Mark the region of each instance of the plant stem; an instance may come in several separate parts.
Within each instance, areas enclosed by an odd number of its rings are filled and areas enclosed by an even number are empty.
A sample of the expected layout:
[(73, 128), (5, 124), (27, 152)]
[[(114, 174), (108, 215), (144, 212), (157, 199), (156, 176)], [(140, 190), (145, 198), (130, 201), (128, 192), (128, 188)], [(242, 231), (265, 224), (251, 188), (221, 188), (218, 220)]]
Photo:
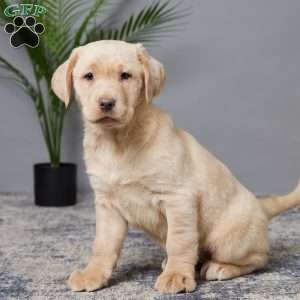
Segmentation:
[(45, 105), (42, 92), (41, 91), (40, 81), (39, 80), (37, 74), (36, 66), (34, 65), (33, 64), (33, 69), (36, 83), (38, 90), (38, 94), (40, 105), (42, 112), (41, 110), (42, 119), (39, 115), (39, 119), (42, 130), (47, 148), (51, 164), (52, 164), (54, 159), (53, 146), (51, 136), (52, 136), (51, 131), (52, 126), (49, 126), (49, 122), (45, 108)]

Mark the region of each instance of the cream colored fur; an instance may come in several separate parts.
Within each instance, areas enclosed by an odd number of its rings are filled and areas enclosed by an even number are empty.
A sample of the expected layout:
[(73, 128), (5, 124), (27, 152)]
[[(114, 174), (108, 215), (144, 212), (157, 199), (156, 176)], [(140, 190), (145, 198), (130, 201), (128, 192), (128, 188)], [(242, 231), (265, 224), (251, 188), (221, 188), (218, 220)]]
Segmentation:
[[(166, 250), (167, 258), (163, 263), (164, 270), (156, 281), (155, 288), (164, 293), (190, 292), (195, 289), (195, 266), (199, 260), (204, 263), (201, 269), (201, 276), (207, 280), (222, 280), (242, 275), (263, 267), (266, 263), (268, 250), (267, 229), (269, 218), (300, 203), (300, 188), (288, 196), (259, 200), (234, 177), (227, 167), (206, 150), (188, 133), (175, 127), (170, 116), (152, 104), (152, 98), (158, 95), (165, 81), (165, 72), (163, 66), (146, 52), (142, 45), (115, 41), (100, 41), (75, 49), (67, 62), (60, 66), (54, 74), (52, 82), (53, 91), (68, 105), (72, 87), (74, 87), (84, 120), (84, 156), (86, 167), (95, 195), (96, 217), (96, 235), (92, 256), (86, 269), (72, 273), (69, 279), (69, 286), (76, 291), (84, 290), (92, 291), (107, 285), (118, 258), (129, 224), (142, 229), (157, 241)], [(112, 112), (103, 113), (98, 104), (104, 99), (116, 99), (116, 104)], [(126, 80), (121, 79), (121, 72), (127, 72), (132, 76)], [(93, 74), (93, 80), (87, 80), (84, 76), (89, 72)]]

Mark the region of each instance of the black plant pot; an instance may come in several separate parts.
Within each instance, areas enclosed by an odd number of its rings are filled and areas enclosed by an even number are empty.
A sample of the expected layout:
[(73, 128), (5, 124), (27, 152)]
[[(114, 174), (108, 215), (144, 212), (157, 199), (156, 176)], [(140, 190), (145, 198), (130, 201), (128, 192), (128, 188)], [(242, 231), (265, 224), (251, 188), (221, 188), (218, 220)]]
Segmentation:
[(34, 165), (34, 186), (35, 204), (41, 206), (63, 206), (74, 205), (76, 202), (76, 165), (69, 163), (61, 163), (59, 167), (53, 167), (48, 163), (40, 163)]

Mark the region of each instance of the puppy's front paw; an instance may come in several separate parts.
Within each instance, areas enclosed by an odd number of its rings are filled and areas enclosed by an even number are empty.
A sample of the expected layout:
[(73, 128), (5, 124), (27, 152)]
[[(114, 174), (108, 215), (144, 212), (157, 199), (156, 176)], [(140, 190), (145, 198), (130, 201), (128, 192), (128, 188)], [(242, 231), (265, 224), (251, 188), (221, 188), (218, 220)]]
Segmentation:
[(68, 284), (73, 291), (94, 291), (103, 287), (106, 285), (108, 280), (103, 276), (100, 270), (96, 271), (94, 270), (84, 269), (86, 270), (78, 271), (74, 271), (70, 276), (68, 282)]
[(164, 271), (158, 278), (155, 284), (155, 289), (161, 292), (162, 293), (173, 293), (171, 294), (182, 292), (192, 292), (196, 287), (196, 283), (193, 277), (184, 274), (180, 274), (179, 272), (166, 273), (164, 275)]

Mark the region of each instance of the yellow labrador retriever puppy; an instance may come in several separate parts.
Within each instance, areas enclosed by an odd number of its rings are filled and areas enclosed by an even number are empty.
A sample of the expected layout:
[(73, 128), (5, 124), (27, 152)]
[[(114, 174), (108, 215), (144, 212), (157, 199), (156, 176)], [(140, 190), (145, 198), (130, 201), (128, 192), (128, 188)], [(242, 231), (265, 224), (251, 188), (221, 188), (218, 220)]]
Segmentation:
[(96, 237), (94, 243), (92, 256), (86, 268), (72, 273), (69, 279), (69, 284), (73, 291), (92, 291), (107, 285), (117, 261), (127, 232), (128, 223), (142, 229), (159, 243), (166, 250), (167, 258), (163, 264), (163, 271), (155, 283), (155, 288), (163, 293), (192, 292), (195, 288), (195, 266), (198, 261), (202, 261), (201, 276), (207, 280), (223, 280), (239, 276), (263, 267), (266, 263), (268, 249), (267, 228), (269, 220), (281, 212), (300, 204), (300, 185), (289, 195), (281, 197), (272, 197), (259, 200), (234, 177), (227, 167), (206, 150), (188, 133), (175, 127), (169, 115), (152, 104), (152, 99), (160, 93), (165, 81), (165, 71), (162, 64), (149, 55), (141, 44), (130, 44), (119, 41), (99, 41), (74, 49), (68, 60), (57, 69), (53, 76), (52, 86), (55, 93), (67, 106), (74, 87), (84, 121), (84, 155), (87, 171), (95, 195), (96, 217)]

